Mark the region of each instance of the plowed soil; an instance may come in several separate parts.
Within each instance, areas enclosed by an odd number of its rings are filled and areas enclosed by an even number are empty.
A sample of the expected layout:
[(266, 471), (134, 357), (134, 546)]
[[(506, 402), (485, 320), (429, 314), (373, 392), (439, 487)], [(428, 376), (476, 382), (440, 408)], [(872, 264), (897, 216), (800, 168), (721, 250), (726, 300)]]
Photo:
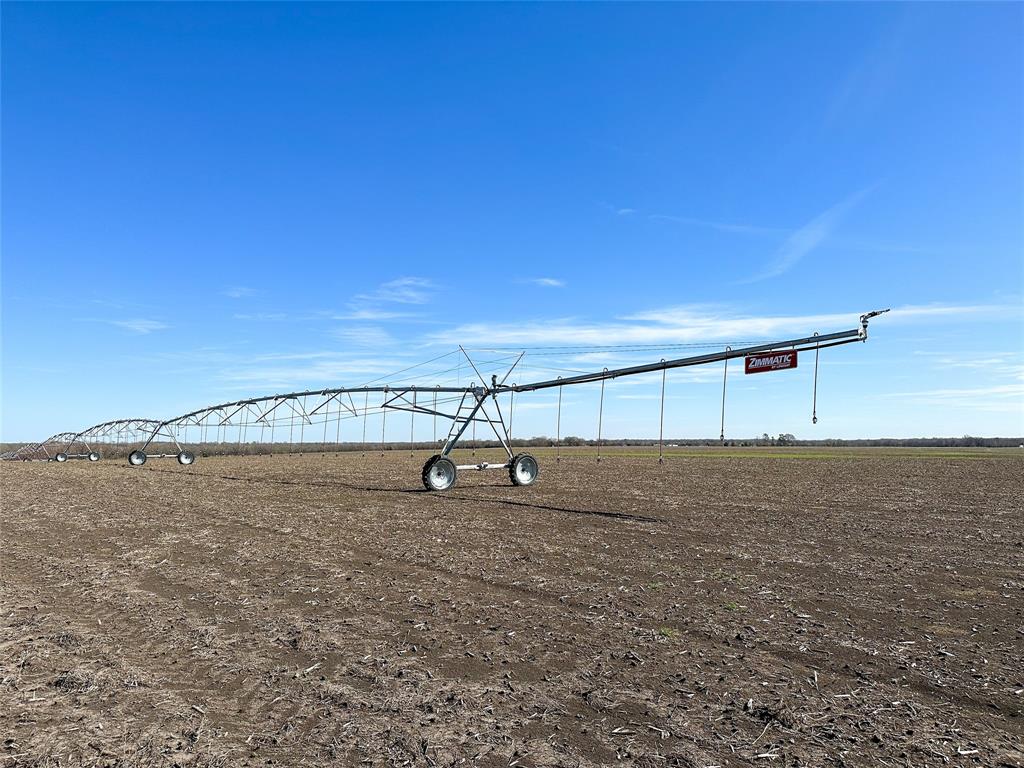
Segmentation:
[(424, 454), (201, 458), (187, 469), (165, 459), (134, 469), (119, 461), (19, 464), (0, 467), (2, 497), (0, 587), (0, 765), (302, 765), (657, 766), (1024, 765), (1024, 459), (1016, 452), (750, 450), (743, 452), (689, 451), (658, 460), (622, 452), (603, 459), (538, 452), (542, 476), (534, 487), (513, 488), (504, 472), (462, 473), (453, 491), (427, 494), (418, 484)]

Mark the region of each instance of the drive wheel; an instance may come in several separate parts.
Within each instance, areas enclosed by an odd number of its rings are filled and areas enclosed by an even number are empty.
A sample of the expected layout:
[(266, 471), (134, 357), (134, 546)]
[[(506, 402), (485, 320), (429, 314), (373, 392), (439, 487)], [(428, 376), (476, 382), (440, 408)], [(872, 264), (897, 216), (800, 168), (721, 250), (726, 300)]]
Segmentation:
[(190, 451), (186, 450), (182, 450), (177, 456), (177, 460), (179, 464), (184, 465), (191, 465), (195, 460), (195, 455)]
[(140, 450), (130, 452), (128, 459), (130, 465), (135, 466), (142, 466), (146, 461), (147, 457), (145, 453)]
[(509, 465), (509, 475), (513, 484), (517, 486), (525, 486), (532, 485), (536, 480), (539, 474), (539, 464), (532, 455), (525, 453), (514, 456)]
[(55, 459), (58, 463), (62, 463), (67, 461), (68, 457), (66, 453), (61, 452), (56, 454)]
[(422, 478), (425, 489), (432, 491), (441, 491), (449, 489), (455, 484), (457, 477), (457, 471), (453, 462), (445, 456), (435, 455), (429, 459), (423, 467)]
[(99, 453), (92, 450), (88, 455), (88, 461), (93, 462), (99, 461), (101, 457)]

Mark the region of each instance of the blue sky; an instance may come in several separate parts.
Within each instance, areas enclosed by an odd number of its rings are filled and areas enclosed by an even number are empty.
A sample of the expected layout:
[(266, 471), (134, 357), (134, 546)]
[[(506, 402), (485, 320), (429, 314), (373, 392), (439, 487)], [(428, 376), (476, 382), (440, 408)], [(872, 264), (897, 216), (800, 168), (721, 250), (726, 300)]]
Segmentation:
[[(588, 345), (728, 343), (850, 328), (866, 309), (895, 308), (872, 325), (872, 341), (823, 353), (817, 426), (810, 425), (811, 366), (753, 378), (731, 371), (726, 436), (789, 432), (801, 437), (1024, 435), (1024, 7), (1019, 4), (614, 5), (2, 4), (2, 440), (27, 440), (117, 417), (168, 417), (206, 404), (277, 391), (357, 384), (456, 348), (531, 348), (518, 380), (665, 357), (660, 350), (586, 349)], [(666, 434), (684, 437), (717, 436), (721, 368), (669, 374)], [(605, 435), (656, 435), (658, 376), (608, 385)], [(563, 434), (594, 434), (597, 392), (583, 389), (564, 395)], [(525, 396), (516, 415), (518, 434), (553, 433), (552, 396)]]

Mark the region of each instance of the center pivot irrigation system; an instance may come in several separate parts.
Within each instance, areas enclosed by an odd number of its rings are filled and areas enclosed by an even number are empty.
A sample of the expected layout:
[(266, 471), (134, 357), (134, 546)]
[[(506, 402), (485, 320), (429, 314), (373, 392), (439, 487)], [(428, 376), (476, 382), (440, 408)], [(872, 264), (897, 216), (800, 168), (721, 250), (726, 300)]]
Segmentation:
[[(799, 352), (815, 352), (812, 421), (816, 423), (818, 358), (821, 349), (867, 340), (868, 320), (889, 310), (878, 310), (861, 315), (859, 327), (832, 333), (756, 344), (650, 363), (519, 384), (506, 383), (526, 353), (519, 353), (500, 380), (492, 374), (489, 385), (475, 362), (461, 346), (459, 351), (478, 378), (468, 386), (379, 385), (375, 384), (279, 394), (213, 405), (166, 420), (126, 419), (106, 422), (75, 433), (65, 432), (0, 456), (4, 459), (65, 462), (69, 459), (99, 460), (98, 444), (128, 447), (128, 464), (138, 467), (151, 458), (176, 458), (181, 465), (192, 465), (197, 455), (184, 446), (197, 443), (213, 447), (212, 452), (227, 452), (232, 443), (250, 445), (250, 437), (261, 444), (277, 445), (279, 438), (294, 446), (298, 428), (298, 446), (328, 446), (332, 437), (340, 446), (342, 420), (362, 418), (362, 446), (367, 447), (367, 416), (371, 410), (381, 410), (381, 449), (385, 448), (385, 428), (388, 412), (410, 412), (410, 444), (414, 444), (414, 422), (416, 414), (431, 416), (437, 445), (437, 418), (451, 421), (440, 452), (430, 457), (422, 469), (422, 483), (430, 491), (442, 491), (453, 487), (461, 470), (506, 469), (514, 486), (533, 485), (539, 474), (539, 464), (531, 454), (513, 452), (511, 433), (512, 403), (516, 395), (558, 388), (555, 446), (560, 444), (562, 389), (570, 385), (601, 384), (597, 432), (599, 461), (605, 384), (612, 379), (661, 371), (662, 375), (659, 435), (659, 461), (663, 460), (665, 380), (667, 370), (723, 362), (722, 435), (724, 441), (725, 399), (729, 360), (745, 357), (745, 374), (796, 368)], [(508, 458), (504, 461), (456, 464), (450, 454), (471, 426), (474, 440), (477, 424), (489, 426)], [(506, 394), (509, 398), (508, 421), (498, 399)], [(333, 424), (334, 435), (327, 434)]]

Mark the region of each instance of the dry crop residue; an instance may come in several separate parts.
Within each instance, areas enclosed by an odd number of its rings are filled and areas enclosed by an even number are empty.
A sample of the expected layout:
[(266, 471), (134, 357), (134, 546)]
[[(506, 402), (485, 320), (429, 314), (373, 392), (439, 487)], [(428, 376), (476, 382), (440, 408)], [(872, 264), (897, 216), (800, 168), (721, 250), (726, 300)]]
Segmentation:
[(1024, 460), (1014, 455), (870, 454), (770, 457), (751, 452), (672, 456), (661, 467), (650, 457), (611, 454), (603, 460), (538, 452), (542, 479), (532, 488), (513, 488), (503, 472), (463, 474), (452, 492), (430, 495), (415, 486), (424, 458), (393, 451), (387, 463), (357, 454), (200, 459), (192, 468), (155, 460), (136, 470), (119, 462), (3, 465), (0, 546), (0, 765), (397, 765), (564, 766), (1024, 765)]

